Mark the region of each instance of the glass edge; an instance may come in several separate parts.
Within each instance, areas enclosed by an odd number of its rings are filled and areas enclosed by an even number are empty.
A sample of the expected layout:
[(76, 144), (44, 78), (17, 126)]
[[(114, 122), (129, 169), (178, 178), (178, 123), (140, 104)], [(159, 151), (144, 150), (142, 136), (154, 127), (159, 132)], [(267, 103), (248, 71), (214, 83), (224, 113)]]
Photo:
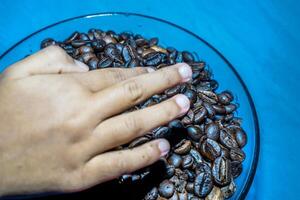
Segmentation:
[(74, 17), (63, 20), (44, 27), (36, 31), (22, 39), (13, 45), (8, 49), (0, 56), (0, 60), (17, 46), (34, 35), (59, 24), (77, 19), (84, 18), (88, 18), (102, 16), (124, 15), (127, 16), (136, 16), (151, 19), (165, 23), (175, 27), (193, 36), (205, 44), (221, 57), (230, 68), (237, 77), (246, 93), (247, 97), (249, 101), (253, 117), (254, 117), (255, 131), (256, 138), (255, 143), (254, 156), (253, 163), (250, 170), (249, 177), (245, 185), (244, 189), (243, 189), (239, 198), (240, 200), (245, 198), (249, 190), (254, 178), (258, 164), (260, 147), (260, 134), (258, 118), (254, 102), (246, 85), (237, 71), (233, 66), (218, 50), (205, 40), (191, 31), (171, 22), (155, 17), (137, 13), (121, 12), (99, 12), (101, 13), (88, 14)]

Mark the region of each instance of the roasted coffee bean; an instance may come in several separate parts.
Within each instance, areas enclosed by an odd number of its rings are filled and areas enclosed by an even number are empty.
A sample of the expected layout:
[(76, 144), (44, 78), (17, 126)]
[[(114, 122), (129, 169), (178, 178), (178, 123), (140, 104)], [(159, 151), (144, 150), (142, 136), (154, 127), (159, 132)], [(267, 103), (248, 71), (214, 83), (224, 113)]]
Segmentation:
[(190, 193), (193, 193), (194, 191), (194, 183), (192, 182), (188, 182), (186, 186), (186, 191)]
[(231, 173), (233, 178), (237, 178), (241, 173), (243, 168), (241, 163), (237, 161), (232, 161), (231, 164)]
[(158, 197), (158, 189), (155, 187), (151, 189), (150, 192), (147, 193), (145, 197), (145, 200), (156, 200)]
[(200, 138), (203, 134), (200, 128), (197, 126), (189, 125), (191, 126), (187, 126), (187, 133), (190, 138), (195, 141), (199, 141)]
[(98, 66), (98, 68), (106, 68), (112, 66), (113, 61), (109, 58), (105, 57), (104, 57), (99, 61)]
[(71, 43), (71, 44), (74, 48), (78, 48), (87, 44), (88, 44), (88, 41), (80, 40), (73, 40)]
[(189, 99), (191, 104), (195, 103), (197, 99), (197, 93), (195, 91), (188, 89), (184, 92), (184, 94), (187, 98), (188, 96), (188, 100)]
[(149, 46), (151, 47), (158, 44), (158, 38), (151, 38), (149, 41)]
[(181, 193), (178, 193), (179, 200), (188, 200), (188, 193), (185, 191)]
[(182, 119), (182, 123), (185, 125), (188, 125), (193, 123), (195, 116), (194, 111), (190, 109), (187, 113), (185, 117)]
[(128, 147), (129, 148), (133, 148), (137, 146), (141, 145), (149, 141), (151, 138), (147, 136), (143, 136), (138, 138), (137, 138), (130, 143)]
[(224, 198), (220, 188), (215, 186), (214, 186), (212, 190), (209, 194), (205, 199), (206, 200), (223, 200)]
[(241, 149), (237, 148), (233, 148), (232, 150), (231, 148), (229, 155), (230, 153), (230, 157), (232, 161), (237, 161), (241, 163), (242, 162), (245, 160), (245, 154)]
[(173, 195), (171, 195), (173, 196), (168, 199), (169, 200), (179, 200), (179, 197), (177, 191), (175, 191)]
[(211, 174), (206, 172), (201, 172), (196, 176), (194, 184), (194, 194), (201, 198), (205, 197), (209, 194), (213, 187), (213, 183)]
[(201, 156), (199, 152), (194, 149), (191, 149), (189, 153), (190, 153), (190, 154), (194, 159), (195, 163), (199, 164), (203, 162), (202, 156)]
[(78, 48), (79, 55), (80, 54), (89, 53), (93, 53), (94, 51), (92, 47), (86, 46), (82, 46)]
[(224, 105), (225, 111), (228, 115), (229, 114), (233, 112), (237, 109), (237, 105), (233, 104), (230, 104), (225, 106)]
[(204, 103), (202, 104), (205, 108), (207, 111), (208, 117), (211, 119), (215, 116), (216, 112), (212, 106), (212, 105), (206, 102), (202, 102)]
[(228, 105), (233, 99), (233, 94), (232, 96), (231, 92), (227, 91), (225, 91), (223, 92), (219, 94), (218, 93), (218, 97), (219, 103), (220, 103), (224, 105)]
[(174, 87), (169, 89), (165, 90), (165, 94), (169, 97), (171, 97), (179, 93), (181, 89), (181, 87), (182, 86), (178, 85)]
[(180, 155), (185, 154), (189, 152), (191, 148), (191, 144), (192, 145), (190, 140), (185, 140), (185, 139), (183, 140), (175, 146), (174, 152)]
[(202, 163), (198, 163), (195, 168), (196, 175), (197, 174), (205, 172), (203, 173), (207, 173), (211, 174), (211, 168), (210, 163), (206, 162), (200, 162)]
[(169, 121), (168, 127), (172, 129), (184, 128), (183, 123), (179, 120), (176, 119), (174, 120), (170, 122)]
[(144, 64), (147, 66), (152, 66), (159, 65), (161, 62), (163, 58), (161, 53), (153, 52), (151, 53), (150, 53), (146, 55), (142, 58), (144, 58)]
[(221, 188), (222, 195), (227, 199), (231, 197), (235, 192), (236, 190), (236, 186), (233, 180), (232, 180), (230, 184), (227, 186)]
[(84, 33), (80, 33), (79, 36), (79, 38), (80, 40), (89, 41), (89, 39), (88, 35)]
[(161, 182), (158, 189), (159, 193), (162, 197), (169, 198), (174, 194), (175, 188), (173, 184), (168, 180), (163, 180), (165, 181)]
[(111, 59), (112, 60), (122, 63), (121, 56), (120, 58), (120, 53), (117, 49), (115, 44), (109, 44), (105, 47), (104, 51), (105, 55)]
[(219, 127), (216, 123), (210, 123), (206, 125), (205, 129), (205, 133), (207, 136), (209, 138), (216, 141), (219, 139), (220, 132)]
[(182, 157), (178, 155), (173, 153), (168, 159), (168, 163), (171, 165), (172, 165), (177, 168), (181, 165), (182, 161)]
[(211, 161), (213, 161), (218, 157), (221, 155), (221, 149), (218, 143), (215, 141), (211, 139), (207, 139), (201, 144), (200, 149), (201, 154), (205, 156), (205, 157)]
[(166, 167), (166, 177), (168, 178), (172, 178), (170, 177), (174, 176), (175, 172), (175, 166), (173, 165), (169, 165), (169, 163)]
[(195, 109), (194, 123), (199, 124), (204, 120), (207, 114), (207, 109), (206, 111), (205, 107), (201, 106)]
[(80, 57), (82, 58), (84, 63), (88, 63), (88, 62), (91, 58), (95, 58), (96, 57), (95, 54), (91, 53), (83, 53), (85, 54), (81, 54)]
[(76, 31), (72, 33), (69, 37), (70, 38), (68, 38), (63, 42), (67, 44), (68, 44), (77, 39), (78, 39), (79, 35), (80, 35), (78, 31)]
[(194, 57), (190, 52), (184, 51), (182, 53), (182, 57), (183, 61), (189, 63), (194, 62)]
[[(186, 169), (185, 168), (184, 173), (186, 173), (188, 177), (187, 181), (193, 182), (196, 176), (196, 172), (195, 174), (194, 169)], [(192, 164), (191, 168), (193, 166)]]
[(247, 141), (247, 136), (243, 129), (239, 127), (239, 129), (238, 127), (235, 131), (235, 137), (236, 141), (238, 144), (240, 148), (242, 148), (246, 145)]
[(167, 138), (169, 137), (171, 133), (170, 128), (162, 126), (163, 127), (161, 127), (155, 131), (154, 136), (154, 138)]
[(96, 70), (98, 66), (99, 60), (97, 57), (91, 57), (93, 58), (89, 59), (88, 64), (90, 70)]
[(214, 180), (217, 184), (221, 186), (225, 186), (229, 184), (231, 180), (231, 175), (232, 177), (231, 170), (230, 162), (228, 159), (224, 157), (217, 157), (219, 158), (215, 159), (212, 169), (212, 173)]
[(225, 147), (229, 149), (236, 148), (238, 147), (238, 145), (233, 135), (226, 129), (221, 129), (220, 132), (220, 140), (221, 144), (225, 146)]
[(110, 43), (114, 44), (117, 43), (116, 39), (108, 35), (106, 35), (102, 38), (100, 38), (104, 40), (106, 44), (110, 44)]
[(182, 164), (182, 168), (185, 169), (190, 168), (193, 164), (194, 161), (192, 156), (191, 155), (187, 155), (183, 157)]
[(217, 114), (225, 114), (226, 112), (225, 107), (221, 105), (212, 105), (212, 107), (215, 111)]
[(44, 39), (41, 43), (41, 48), (45, 48), (52, 45), (56, 45), (56, 41), (55, 40), (51, 38), (46, 38), (48, 39)]
[[(199, 98), (203, 99), (202, 100), (211, 104), (216, 104), (218, 102), (218, 98), (216, 94), (214, 92), (210, 91), (203, 90), (199, 89), (197, 89), (198, 94)], [(225, 109), (226, 111), (226, 108)]]
[(105, 45), (105, 41), (103, 40), (95, 40), (97, 41), (93, 41), (91, 44), (91, 45), (94, 50), (95, 51), (99, 52), (104, 50)]
[(151, 49), (152, 49), (156, 52), (161, 52), (159, 53), (167, 54), (167, 50), (163, 48), (156, 45), (152, 46), (151, 45)]

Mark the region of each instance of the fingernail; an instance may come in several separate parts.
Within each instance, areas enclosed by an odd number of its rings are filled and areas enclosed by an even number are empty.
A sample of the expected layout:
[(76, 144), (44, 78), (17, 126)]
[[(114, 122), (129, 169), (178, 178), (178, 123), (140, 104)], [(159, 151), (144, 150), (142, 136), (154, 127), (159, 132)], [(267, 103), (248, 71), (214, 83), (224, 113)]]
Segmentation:
[(150, 73), (155, 71), (153, 68), (149, 67), (147, 67), (147, 71)]
[(85, 72), (89, 71), (89, 67), (85, 64), (77, 60), (75, 60), (75, 64), (79, 67), (80, 71)]
[(179, 70), (178, 68), (179, 73), (182, 78), (184, 82), (189, 81), (192, 77), (192, 70), (190, 66), (185, 63), (180, 63)]
[(190, 102), (188, 98), (184, 95), (182, 94), (177, 95), (175, 96), (175, 100), (177, 104), (181, 109), (181, 113), (180, 114), (184, 113), (188, 111), (190, 107)]
[(168, 141), (164, 139), (161, 139), (159, 142), (158, 147), (161, 153), (161, 157), (166, 155), (169, 151), (170, 149), (170, 145)]

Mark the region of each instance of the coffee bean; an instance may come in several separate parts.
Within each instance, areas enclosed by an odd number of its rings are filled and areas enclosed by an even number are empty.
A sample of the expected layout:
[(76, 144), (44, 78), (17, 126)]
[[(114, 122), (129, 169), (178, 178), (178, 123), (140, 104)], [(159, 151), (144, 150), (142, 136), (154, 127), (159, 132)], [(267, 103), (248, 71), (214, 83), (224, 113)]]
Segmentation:
[(56, 45), (56, 41), (55, 40), (51, 38), (46, 38), (48, 39), (44, 39), (41, 43), (41, 48), (45, 48), (52, 45)]
[(158, 38), (151, 38), (149, 41), (149, 46), (151, 47), (158, 44)]
[(99, 62), (98, 64), (98, 68), (106, 68), (112, 66), (113, 61), (111, 59), (107, 57), (103, 57)]
[(186, 169), (191, 167), (193, 165), (193, 161), (194, 161), (192, 156), (191, 155), (187, 155), (183, 157), (182, 166), (182, 168)]
[(194, 123), (197, 123), (198, 124), (202, 122), (205, 118), (207, 114), (207, 109), (206, 111), (205, 107), (201, 106), (197, 108), (195, 108), (195, 109)]
[(206, 172), (201, 172), (196, 176), (194, 184), (194, 194), (201, 198), (205, 197), (209, 194), (213, 187), (213, 183), (211, 174)]
[(182, 161), (182, 157), (178, 155), (173, 153), (168, 159), (168, 163), (171, 165), (172, 165), (177, 168), (181, 165)]
[(197, 99), (197, 95), (195, 91), (189, 89), (185, 91), (184, 95), (189, 99), (191, 104), (195, 103)]
[(194, 57), (190, 52), (184, 51), (182, 53), (182, 57), (183, 61), (188, 63), (193, 62), (194, 62)]
[(97, 69), (98, 63), (99, 63), (99, 59), (96, 57), (92, 57), (92, 58), (88, 60), (88, 65), (90, 70), (94, 70)]
[(229, 184), (231, 180), (231, 169), (230, 162), (227, 158), (223, 157), (219, 157), (215, 159), (212, 170), (212, 174), (215, 182), (219, 185), (221, 186), (225, 186)]
[(186, 191), (190, 193), (193, 193), (194, 191), (194, 183), (192, 182), (188, 182), (186, 186)]
[(235, 193), (236, 189), (236, 186), (233, 180), (232, 180), (230, 184), (227, 186), (221, 188), (222, 195), (227, 199), (231, 197)]
[(202, 157), (200, 153), (194, 149), (191, 149), (189, 153), (190, 153), (190, 154), (193, 158), (195, 162), (195, 163), (199, 164), (203, 162), (203, 161)]
[(206, 124), (205, 133), (207, 136), (209, 138), (216, 141), (219, 139), (220, 129), (219, 131), (219, 126), (215, 123), (209, 123), (207, 126)]
[(231, 160), (240, 162), (240, 163), (244, 161), (245, 157), (245, 153), (240, 149), (238, 148), (234, 148), (230, 150), (230, 156)]
[(233, 135), (226, 129), (221, 129), (220, 132), (220, 140), (221, 144), (225, 146), (225, 147), (229, 149), (236, 148), (238, 147), (238, 145)]
[(189, 152), (191, 148), (191, 141), (189, 140), (183, 140), (177, 145), (176, 146), (174, 150), (175, 153), (180, 154), (180, 155), (185, 154)]
[(168, 127), (172, 129), (184, 128), (183, 123), (179, 120), (176, 119), (174, 120), (170, 122), (169, 121)]
[(199, 141), (200, 138), (203, 134), (200, 128), (197, 126), (195, 126), (191, 125), (186, 128), (187, 129), (187, 133), (190, 138), (195, 141)]
[(221, 149), (219, 145), (216, 141), (209, 139), (207, 139), (201, 144), (200, 149), (201, 154), (205, 156), (205, 157), (211, 161), (213, 161), (218, 157), (221, 155)]
[(162, 197), (169, 198), (174, 194), (175, 188), (173, 184), (168, 180), (163, 180), (165, 181), (161, 182), (158, 189), (159, 193)]
[(64, 42), (64, 43), (68, 44), (77, 39), (78, 39), (79, 35), (80, 35), (78, 31), (76, 31), (72, 33)]
[(242, 148), (246, 145), (247, 141), (247, 136), (243, 129), (241, 128), (237, 128), (235, 132), (235, 137), (236, 141), (238, 144), (240, 148)]
[(166, 177), (169, 178), (173, 176), (174, 176), (175, 172), (175, 166), (173, 165), (167, 165), (166, 168)]
[(205, 199), (206, 200), (223, 200), (224, 198), (220, 188), (215, 186), (214, 186), (212, 190), (209, 194)]
[(241, 163), (238, 161), (232, 161), (231, 164), (231, 173), (233, 177), (233, 178), (237, 178), (241, 173), (242, 172), (242, 168), (243, 168)]
[(141, 145), (149, 141), (151, 138), (146, 136), (142, 136), (142, 137), (137, 138), (130, 143), (128, 147), (129, 148), (133, 148), (137, 146)]
[(218, 95), (218, 99), (220, 103), (224, 105), (228, 105), (233, 99), (233, 98), (232, 94), (228, 91), (225, 91), (223, 92)]
[(145, 197), (145, 200), (156, 200), (158, 197), (158, 189), (155, 187), (151, 189), (150, 192), (149, 191)]

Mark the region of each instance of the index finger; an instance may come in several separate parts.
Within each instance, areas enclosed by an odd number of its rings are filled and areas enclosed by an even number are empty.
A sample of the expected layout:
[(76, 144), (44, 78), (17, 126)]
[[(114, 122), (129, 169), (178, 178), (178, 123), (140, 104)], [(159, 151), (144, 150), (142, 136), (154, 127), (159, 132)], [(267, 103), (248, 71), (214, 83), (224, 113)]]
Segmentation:
[(131, 78), (127, 80), (107, 88), (95, 94), (93, 97), (91, 105), (93, 105), (93, 110), (99, 115), (101, 115), (102, 120), (117, 114), (141, 102), (154, 95), (160, 93), (166, 89), (176, 85), (180, 83), (189, 81), (192, 76), (192, 72), (191, 67), (184, 63), (180, 63), (169, 67), (166, 67), (160, 70), (150, 73)]

